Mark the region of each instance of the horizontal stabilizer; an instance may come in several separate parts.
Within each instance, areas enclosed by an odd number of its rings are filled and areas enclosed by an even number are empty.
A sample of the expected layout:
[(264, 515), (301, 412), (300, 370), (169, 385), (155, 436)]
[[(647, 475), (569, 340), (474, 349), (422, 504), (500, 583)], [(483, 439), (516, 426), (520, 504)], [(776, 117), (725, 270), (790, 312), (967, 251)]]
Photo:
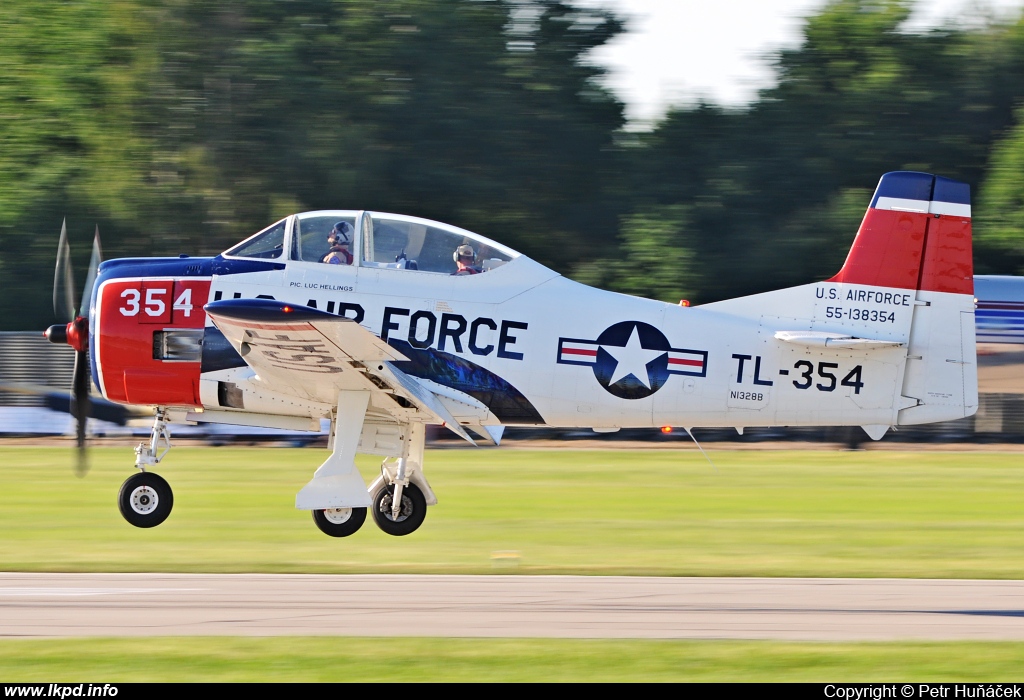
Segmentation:
[(904, 344), (898, 341), (856, 337), (839, 333), (812, 331), (778, 331), (774, 334), (775, 338), (784, 342), (808, 347), (825, 348), (839, 348), (860, 349), (864, 350), (897, 347)]

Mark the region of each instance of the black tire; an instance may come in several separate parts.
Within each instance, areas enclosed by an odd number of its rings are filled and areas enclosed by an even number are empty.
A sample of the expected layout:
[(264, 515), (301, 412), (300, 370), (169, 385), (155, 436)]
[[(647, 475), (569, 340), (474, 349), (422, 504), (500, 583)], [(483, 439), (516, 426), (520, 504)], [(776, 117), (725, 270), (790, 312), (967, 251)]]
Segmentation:
[(402, 536), (407, 535), (417, 530), (424, 521), (427, 507), (424, 495), (415, 484), (410, 483), (402, 489), (402, 510), (397, 520), (392, 517), (392, 499), (394, 491), (394, 485), (382, 485), (373, 497), (372, 515), (379, 528), (386, 533), (395, 536)]
[(313, 510), (312, 513), (314, 521), (319, 529), (324, 533), (333, 537), (347, 537), (358, 531), (365, 521), (367, 508), (339, 508), (324, 510)]
[(140, 472), (130, 477), (122, 484), (118, 496), (118, 506), (121, 514), (129, 524), (141, 528), (151, 528), (163, 523), (169, 515), (173, 506), (173, 496), (171, 488), (167, 482), (157, 474), (149, 472)]

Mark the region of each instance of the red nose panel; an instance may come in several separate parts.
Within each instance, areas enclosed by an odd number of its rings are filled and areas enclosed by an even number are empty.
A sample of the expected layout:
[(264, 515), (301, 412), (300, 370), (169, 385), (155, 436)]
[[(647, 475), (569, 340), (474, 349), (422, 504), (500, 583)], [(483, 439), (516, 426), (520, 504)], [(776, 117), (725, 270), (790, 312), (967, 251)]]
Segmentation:
[(200, 362), (198, 358), (189, 361), (161, 359), (159, 334), (188, 329), (202, 329), (205, 324), (204, 306), (209, 299), (210, 279), (122, 279), (106, 281), (98, 291), (94, 333), (96, 341), (96, 360), (101, 387), (106, 398), (115, 402), (171, 406), (200, 406), (199, 391)]

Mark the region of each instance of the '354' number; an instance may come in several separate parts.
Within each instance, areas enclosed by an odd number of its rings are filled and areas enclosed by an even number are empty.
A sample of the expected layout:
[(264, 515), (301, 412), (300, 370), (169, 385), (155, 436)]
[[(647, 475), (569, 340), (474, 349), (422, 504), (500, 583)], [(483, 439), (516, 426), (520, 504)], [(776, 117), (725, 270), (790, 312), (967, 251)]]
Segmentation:
[[(140, 310), (150, 317), (160, 317), (166, 310), (166, 302), (163, 297), (170, 295), (170, 289), (155, 287), (145, 289), (145, 300), (143, 304), (141, 289), (125, 289), (120, 296), (125, 303), (118, 309), (123, 316), (130, 317), (138, 315)], [(192, 288), (185, 288), (174, 302), (172, 308), (183, 312), (185, 317), (189, 317), (193, 308), (192, 299)]]
[(801, 371), (799, 380), (794, 380), (793, 385), (799, 389), (809, 389), (813, 383), (819, 391), (832, 392), (839, 386), (846, 386), (854, 388), (854, 393), (859, 394), (864, 385), (862, 378), (862, 366), (858, 365), (848, 372), (842, 380), (837, 382), (837, 375), (830, 371), (839, 369), (838, 363), (826, 362), (822, 361), (817, 364), (817, 376), (827, 382), (825, 383), (820, 382), (814, 383), (815, 366), (811, 361), (801, 360), (795, 363), (794, 368)]

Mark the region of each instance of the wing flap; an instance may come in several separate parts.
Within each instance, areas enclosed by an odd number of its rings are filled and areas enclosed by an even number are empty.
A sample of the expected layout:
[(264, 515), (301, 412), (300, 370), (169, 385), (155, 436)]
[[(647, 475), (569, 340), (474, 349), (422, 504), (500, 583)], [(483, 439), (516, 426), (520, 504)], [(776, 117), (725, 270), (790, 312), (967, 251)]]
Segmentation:
[(437, 395), (432, 392), (422, 381), (405, 373), (388, 363), (385, 370), (399, 384), (410, 394), (413, 401), (434, 414), (443, 425), (475, 446), (477, 444), (445, 406)]

